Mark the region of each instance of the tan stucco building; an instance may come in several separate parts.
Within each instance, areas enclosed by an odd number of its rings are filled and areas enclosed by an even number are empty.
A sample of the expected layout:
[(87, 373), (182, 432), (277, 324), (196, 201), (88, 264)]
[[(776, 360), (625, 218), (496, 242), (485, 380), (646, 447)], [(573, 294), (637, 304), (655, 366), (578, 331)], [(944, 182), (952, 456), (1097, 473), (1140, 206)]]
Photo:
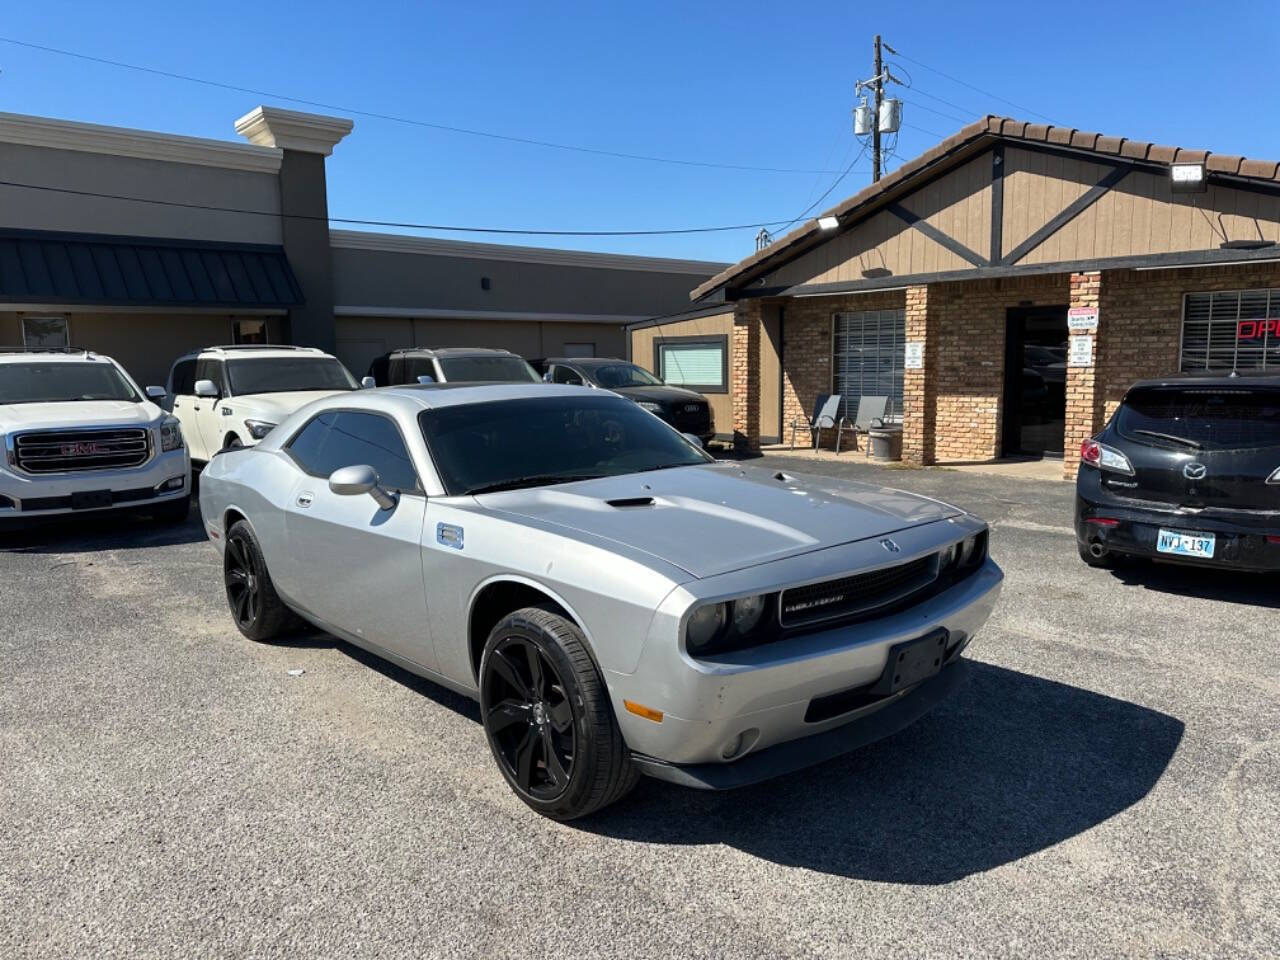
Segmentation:
[(356, 375), (364, 374), (372, 357), (400, 346), (500, 346), (530, 357), (569, 354), (620, 356), (626, 351), (625, 325), (687, 308), (689, 290), (726, 266), (718, 263), (534, 248), (330, 229), (325, 163), (353, 127), (349, 120), (260, 106), (234, 123), (242, 141), (217, 140), (0, 113), (0, 345), (67, 344), (113, 355), (144, 383), (162, 383), (173, 359), (196, 347), (233, 342), (293, 342), (334, 350)]

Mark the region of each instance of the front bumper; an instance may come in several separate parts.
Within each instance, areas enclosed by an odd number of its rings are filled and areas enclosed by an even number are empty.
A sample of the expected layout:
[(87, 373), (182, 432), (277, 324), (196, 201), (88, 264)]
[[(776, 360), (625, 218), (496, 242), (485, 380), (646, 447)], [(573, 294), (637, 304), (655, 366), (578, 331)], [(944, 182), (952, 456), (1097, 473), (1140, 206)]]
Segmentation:
[[(19, 472), (0, 462), (0, 519), (23, 519), (85, 513), (96, 513), (129, 508), (140, 509), (188, 496), (190, 492), (190, 463), (187, 452), (185, 448), (158, 454), (140, 467), (35, 475)], [(86, 502), (85, 494), (100, 494), (110, 491), (110, 502), (92, 501), (98, 506), (76, 506)], [(180, 478), (182, 484), (172, 487), (166, 485)]]
[[(1086, 548), (1098, 543), (1109, 553), (1153, 559), (1201, 567), (1260, 572), (1280, 571), (1280, 514), (1269, 517), (1258, 512), (1197, 511), (1120, 506), (1112, 502), (1102, 503), (1077, 495), (1075, 529), (1079, 544)], [(1156, 547), (1160, 529), (1185, 533), (1213, 534), (1215, 538), (1214, 558), (1205, 559), (1176, 556), (1159, 552)], [(1114, 526), (1090, 522), (1099, 518), (1115, 522)]]
[[(1004, 575), (990, 558), (976, 572), (949, 589), (896, 614), (800, 635), (737, 655), (735, 663), (693, 663), (672, 641), (648, 643), (633, 674), (610, 673), (607, 679), (623, 735), (643, 773), (711, 789), (739, 785), (797, 770), (893, 733), (923, 714), (953, 689), (964, 669), (958, 662), (960, 654), (988, 618), (998, 598)], [(882, 677), (892, 646), (940, 631), (947, 632), (948, 663), (936, 676), (887, 698), (869, 699), (861, 693)], [(624, 699), (664, 711), (660, 724), (627, 712)], [(846, 696), (849, 707), (846, 713), (824, 708)], [(736, 741), (741, 745), (736, 751), (725, 749)]]

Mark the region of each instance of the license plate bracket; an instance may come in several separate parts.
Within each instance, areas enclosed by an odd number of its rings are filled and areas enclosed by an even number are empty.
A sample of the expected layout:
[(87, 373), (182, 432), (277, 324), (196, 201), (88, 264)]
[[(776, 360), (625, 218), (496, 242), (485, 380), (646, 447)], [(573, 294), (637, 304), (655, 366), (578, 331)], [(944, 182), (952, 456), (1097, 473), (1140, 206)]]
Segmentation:
[(83, 491), (71, 493), (71, 508), (75, 510), (98, 509), (113, 506), (113, 493), (109, 490), (98, 490), (96, 491)]
[(871, 691), (873, 694), (887, 696), (931, 678), (940, 671), (945, 661), (949, 632), (943, 628), (919, 638), (893, 645), (890, 649), (888, 658), (883, 673)]

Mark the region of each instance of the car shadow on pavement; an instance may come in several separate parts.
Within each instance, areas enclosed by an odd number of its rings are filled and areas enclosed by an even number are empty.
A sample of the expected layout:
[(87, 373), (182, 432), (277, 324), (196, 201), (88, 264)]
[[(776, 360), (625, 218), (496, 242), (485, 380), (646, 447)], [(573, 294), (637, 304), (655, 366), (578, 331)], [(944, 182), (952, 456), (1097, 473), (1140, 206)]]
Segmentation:
[(0, 552), (48, 554), (69, 554), (182, 545), (206, 540), (199, 513), (196, 508), (183, 523), (160, 523), (141, 513), (125, 515), (85, 515), (35, 521), (15, 529), (0, 526)]
[(1240, 572), (1196, 566), (1157, 563), (1138, 560), (1120, 564), (1109, 572), (1126, 586), (1192, 597), (1263, 607), (1280, 609), (1280, 595), (1276, 592), (1273, 578), (1261, 573)]
[(872, 881), (926, 885), (950, 882), (1036, 853), (1099, 824), (1141, 800), (1159, 780), (1181, 740), (1185, 724), (1175, 718), (1129, 702), (997, 666), (972, 661), (969, 682), (934, 712), (892, 738), (791, 777), (732, 792), (708, 794), (646, 779), (628, 799), (576, 824), (581, 828), (623, 840), (670, 844), (724, 844), (777, 864)]

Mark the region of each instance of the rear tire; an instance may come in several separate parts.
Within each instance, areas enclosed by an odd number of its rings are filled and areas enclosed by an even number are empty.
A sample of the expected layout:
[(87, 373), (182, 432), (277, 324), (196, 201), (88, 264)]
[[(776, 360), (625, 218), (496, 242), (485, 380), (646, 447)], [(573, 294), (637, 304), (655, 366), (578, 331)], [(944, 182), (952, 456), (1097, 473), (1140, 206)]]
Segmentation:
[(228, 603), (234, 620), (241, 633), (250, 640), (261, 642), (272, 639), (285, 632), (296, 622), (294, 615), (276, 593), (259, 544), (249, 524), (242, 520), (232, 525), (226, 536), (226, 546), (224, 552), (224, 582)]
[(587, 649), (584, 635), (576, 625), (558, 613), (539, 607), (528, 607), (515, 611), (495, 626), (486, 642), (479, 669), (481, 714), (488, 742), (500, 771), (518, 797), (538, 813), (562, 821), (583, 817), (619, 800), (632, 789), (639, 778), (613, 714), (606, 688)]
[(1117, 556), (1113, 553), (1109, 552), (1105, 553), (1100, 557), (1094, 557), (1089, 551), (1089, 547), (1085, 544), (1077, 542), (1079, 557), (1085, 564), (1093, 568), (1102, 569), (1111, 569), (1115, 567), (1117, 563)]

